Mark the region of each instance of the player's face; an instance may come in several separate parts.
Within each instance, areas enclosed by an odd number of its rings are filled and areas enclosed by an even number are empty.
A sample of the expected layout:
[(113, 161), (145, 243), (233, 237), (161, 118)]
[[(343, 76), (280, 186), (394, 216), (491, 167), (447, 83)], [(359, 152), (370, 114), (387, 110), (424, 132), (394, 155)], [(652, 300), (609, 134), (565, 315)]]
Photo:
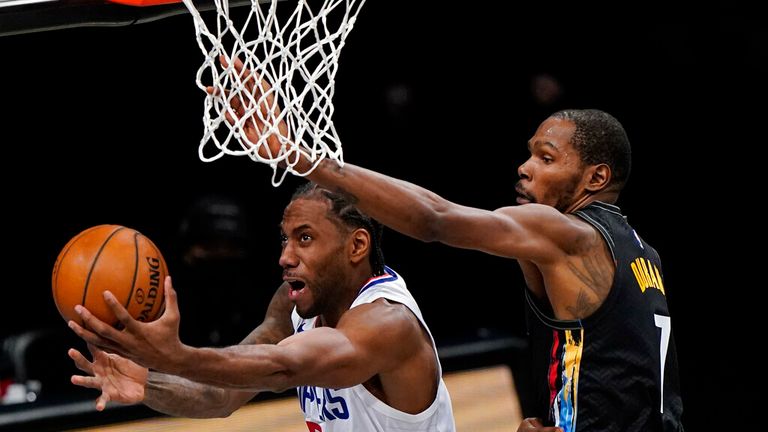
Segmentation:
[(538, 203), (554, 207), (561, 211), (565, 211), (574, 201), (583, 188), (581, 182), (584, 175), (584, 168), (579, 154), (572, 145), (570, 141), (575, 129), (575, 124), (569, 120), (549, 118), (540, 125), (532, 138), (528, 142), (530, 157), (517, 169), (520, 179), (516, 185), (517, 199), (518, 204)]
[(325, 200), (300, 198), (290, 203), (285, 209), (281, 225), (282, 251), (279, 262), (283, 270), (283, 280), (291, 285), (288, 298), (296, 305), (298, 314), (305, 319), (322, 314), (330, 310), (334, 305), (334, 301), (342, 297), (349, 280), (350, 267), (345, 259), (345, 241), (347, 236), (343, 235), (338, 226), (328, 218), (329, 205)]

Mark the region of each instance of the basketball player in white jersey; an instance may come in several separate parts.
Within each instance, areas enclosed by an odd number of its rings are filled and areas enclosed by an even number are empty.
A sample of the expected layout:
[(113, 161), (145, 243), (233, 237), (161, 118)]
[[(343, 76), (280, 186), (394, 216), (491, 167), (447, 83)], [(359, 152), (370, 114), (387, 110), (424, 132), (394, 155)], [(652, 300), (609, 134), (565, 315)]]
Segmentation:
[[(70, 321), (70, 327), (92, 347), (93, 362), (71, 349), (70, 356), (88, 376), (73, 376), (72, 383), (101, 390), (96, 409), (103, 409), (107, 401), (145, 404), (166, 414), (195, 417), (225, 416), (263, 390), (279, 391), (296, 386), (309, 432), (412, 431), (455, 432), (452, 408), (433, 340), (418, 307), (400, 275), (384, 265), (380, 246), (381, 226), (362, 213), (343, 196), (309, 184), (298, 190), (285, 210), (281, 226), (283, 245), (280, 261), (284, 283), (269, 308), (266, 321), (239, 345), (220, 349), (185, 346), (178, 338), (179, 311), (170, 279), (166, 280), (166, 313), (158, 320), (147, 324), (135, 321), (110, 293), (104, 297), (125, 328), (121, 332), (98, 320), (84, 308), (76, 308), (86, 327)], [(294, 305), (290, 318), (284, 305), (286, 297)], [(295, 334), (286, 337), (290, 323)]]

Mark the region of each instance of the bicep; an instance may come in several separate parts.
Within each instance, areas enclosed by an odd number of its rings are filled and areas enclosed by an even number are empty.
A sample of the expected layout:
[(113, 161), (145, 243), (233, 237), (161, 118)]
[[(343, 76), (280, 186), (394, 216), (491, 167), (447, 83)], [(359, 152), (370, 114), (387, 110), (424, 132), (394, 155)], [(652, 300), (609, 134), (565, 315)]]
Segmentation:
[(282, 349), (283, 358), (287, 359), (286, 374), (290, 386), (309, 385), (331, 388), (339, 388), (352, 386), (363, 382), (376, 373), (376, 365), (366, 360), (370, 358), (367, 354), (365, 346), (352, 340), (348, 336), (336, 329), (330, 328), (317, 328), (296, 334), (282, 341), (279, 345)]
[(413, 323), (415, 319), (409, 311), (403, 311), (405, 306), (383, 302), (358, 306), (346, 312), (336, 328), (322, 327), (302, 332), (287, 338), (278, 345), (284, 349), (283, 355), (291, 362), (287, 369), (291, 385), (314, 385), (329, 388), (348, 387), (362, 383), (379, 373), (391, 370), (415, 352), (414, 345), (418, 343), (419, 327)]

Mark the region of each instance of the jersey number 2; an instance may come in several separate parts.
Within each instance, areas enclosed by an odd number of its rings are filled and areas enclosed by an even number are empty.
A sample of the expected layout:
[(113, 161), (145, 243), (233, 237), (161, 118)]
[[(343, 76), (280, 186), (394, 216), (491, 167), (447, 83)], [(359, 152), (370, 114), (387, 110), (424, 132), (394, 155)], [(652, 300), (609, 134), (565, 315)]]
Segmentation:
[(671, 333), (671, 321), (669, 316), (654, 314), (655, 321), (655, 325), (661, 329), (660, 342), (660, 364), (661, 390), (660, 388), (661, 403), (660, 412), (663, 413), (664, 398), (663, 397), (664, 386), (665, 364)]

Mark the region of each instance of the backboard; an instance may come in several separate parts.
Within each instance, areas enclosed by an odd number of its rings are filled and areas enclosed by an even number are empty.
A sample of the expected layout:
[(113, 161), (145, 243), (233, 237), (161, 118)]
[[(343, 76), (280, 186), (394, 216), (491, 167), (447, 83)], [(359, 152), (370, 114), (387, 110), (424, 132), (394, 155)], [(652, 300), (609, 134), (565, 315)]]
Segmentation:
[[(115, 0), (111, 1), (99, 0), (0, 0), (0, 36), (4, 36), (77, 27), (112, 27), (127, 26), (156, 20), (175, 15), (189, 13), (187, 9), (180, 0)], [(200, 11), (213, 9), (215, 3), (211, 0), (194, 1)], [(252, 4), (249, 0), (231, 0), (229, 6), (243, 6)]]

